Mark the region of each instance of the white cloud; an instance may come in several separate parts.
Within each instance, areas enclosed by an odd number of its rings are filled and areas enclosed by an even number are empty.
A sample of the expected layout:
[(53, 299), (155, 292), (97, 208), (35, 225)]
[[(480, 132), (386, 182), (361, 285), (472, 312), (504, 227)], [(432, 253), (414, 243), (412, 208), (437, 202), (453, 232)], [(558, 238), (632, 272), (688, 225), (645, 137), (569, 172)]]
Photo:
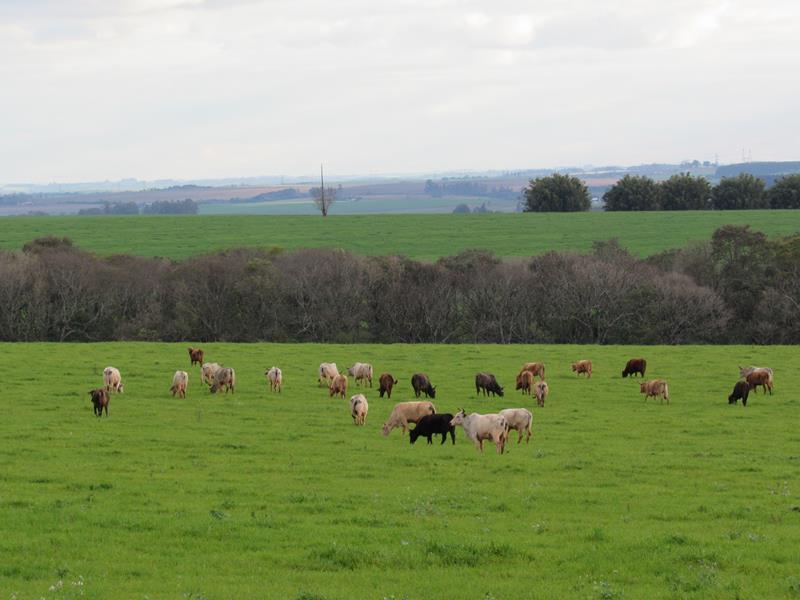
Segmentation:
[(454, 0), (378, 3), (365, 0), (321, 1), (125, 0), (121, 2), (58, 0), (0, 2), (0, 177), (0, 182), (139, 177), (192, 177), (307, 172), (323, 158), (341, 173), (676, 160), (687, 157), (737, 159), (742, 146), (752, 147), (754, 158), (797, 158), (793, 109), (800, 85), (792, 76), (800, 55), (796, 32), (800, 19), (800, 7), (789, 0), (758, 3), (753, 0), (675, 0), (669, 3), (627, 0), (518, 1)]

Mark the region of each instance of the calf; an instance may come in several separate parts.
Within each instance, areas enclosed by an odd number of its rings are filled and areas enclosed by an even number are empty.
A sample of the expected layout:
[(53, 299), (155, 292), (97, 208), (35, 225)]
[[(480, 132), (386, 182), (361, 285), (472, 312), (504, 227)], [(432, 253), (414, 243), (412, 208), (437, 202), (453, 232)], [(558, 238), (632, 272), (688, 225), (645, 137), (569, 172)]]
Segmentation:
[(736, 404), (740, 398), (744, 407), (745, 405), (746, 407), (750, 389), (749, 383), (745, 380), (740, 380), (735, 385), (732, 393), (728, 397), (729, 404)]
[(669, 405), (668, 385), (665, 380), (658, 379), (656, 380), (651, 380), (640, 383), (640, 392), (645, 394), (645, 402), (651, 397), (661, 396), (661, 404), (665, 399)]
[(379, 379), (379, 392), (380, 398), (384, 398), (384, 393), (386, 393), (388, 399), (391, 399), (391, 395), (393, 386), (398, 384), (398, 380), (394, 379), (392, 375), (388, 373), (382, 373)]
[(347, 391), (348, 384), (348, 380), (346, 376), (339, 374), (333, 380), (330, 385), (329, 389), (329, 393), (330, 397), (337, 395), (341, 396), (342, 399), (344, 399)]
[(455, 444), (455, 426), (450, 425), (454, 415), (447, 413), (442, 414), (432, 414), (424, 416), (418, 421), (416, 427), (410, 431), (410, 443), (414, 444), (419, 436), (427, 437), (428, 446), (432, 444), (432, 436), (435, 434), (441, 434), (441, 445), (445, 444), (448, 432), (452, 440), (452, 444)]
[(773, 384), (771, 372), (764, 369), (755, 370), (746, 376), (746, 380), (751, 390), (754, 390), (754, 393), (757, 392), (757, 386), (762, 386), (765, 395), (768, 389), (771, 396), (772, 394), (772, 388)]
[(365, 425), (365, 421), (368, 411), (368, 403), (366, 397), (362, 394), (353, 395), (350, 400), (351, 414), (355, 425)]
[(412, 376), (411, 384), (418, 399), (423, 392), (428, 398), (435, 398), (436, 387), (432, 386), (427, 375), (423, 373), (417, 373)]
[(493, 374), (482, 372), (475, 376), (476, 395), (479, 395), (482, 389), (485, 397), (489, 393), (503, 397), (503, 389), (499, 384)]
[(174, 374), (170, 390), (174, 398), (177, 394), (180, 398), (185, 398), (188, 384), (188, 374), (186, 371), (178, 370)]
[(97, 417), (101, 417), (104, 409), (107, 417), (108, 415), (108, 406), (110, 398), (108, 391), (104, 388), (98, 388), (88, 392), (91, 397), (91, 401), (93, 405), (93, 412)]
[(235, 393), (235, 373), (233, 368), (223, 367), (216, 371), (214, 376), (214, 380), (210, 388), (211, 393), (215, 393), (224, 387), (226, 395), (230, 391), (231, 393)]
[(646, 360), (643, 358), (634, 358), (627, 361), (625, 368), (622, 372), (622, 377), (632, 376), (637, 373), (642, 377), (644, 377), (646, 369)]
[(543, 381), (538, 381), (534, 386), (534, 393), (537, 400), (537, 405), (540, 407), (544, 407), (546, 398), (549, 393), (549, 387), (547, 383)]
[(204, 351), (199, 348), (188, 347), (188, 352), (190, 357), (191, 365), (200, 364), (201, 366), (204, 362)]
[(572, 371), (579, 375), (583, 373), (587, 375), (587, 378), (591, 378), (592, 372), (592, 364), (591, 360), (581, 360), (575, 363), (572, 363)]

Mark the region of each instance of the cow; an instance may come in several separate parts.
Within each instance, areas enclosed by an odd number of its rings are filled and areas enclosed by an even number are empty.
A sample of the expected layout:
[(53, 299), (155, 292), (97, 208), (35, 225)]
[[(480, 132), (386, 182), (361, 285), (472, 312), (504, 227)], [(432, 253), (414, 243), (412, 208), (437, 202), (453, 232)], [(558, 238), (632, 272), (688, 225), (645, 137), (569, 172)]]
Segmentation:
[(186, 371), (178, 370), (174, 374), (170, 390), (174, 398), (177, 395), (182, 398), (186, 398), (186, 392), (188, 384), (188, 374)]
[(535, 376), (539, 376), (542, 381), (545, 379), (545, 367), (544, 363), (534, 362), (524, 364), (520, 372), (529, 371)]
[(740, 380), (735, 385), (732, 393), (728, 397), (729, 404), (736, 404), (740, 398), (744, 407), (745, 405), (746, 407), (750, 389), (749, 383), (745, 380)]
[(93, 412), (97, 417), (101, 417), (104, 409), (107, 417), (108, 415), (108, 406), (110, 398), (108, 391), (104, 388), (97, 388), (88, 392), (91, 397), (91, 401), (93, 405)]
[(641, 377), (644, 377), (646, 369), (646, 360), (643, 358), (633, 358), (627, 361), (625, 368), (622, 372), (622, 377), (624, 378), (630, 376), (632, 377), (634, 374), (639, 373)]
[(426, 397), (435, 399), (436, 387), (432, 386), (427, 375), (422, 373), (417, 373), (412, 376), (411, 383), (415, 393), (415, 397), (419, 398), (422, 392)]
[(544, 407), (545, 403), (545, 400), (549, 393), (549, 387), (546, 381), (538, 381), (534, 386), (534, 394), (537, 400), (537, 405), (540, 407)]
[(214, 381), (215, 374), (222, 368), (220, 364), (216, 363), (203, 363), (201, 370), (201, 383), (208, 385), (211, 385)]
[(526, 435), (526, 443), (528, 443), (532, 435), (531, 427), (533, 415), (530, 411), (524, 408), (511, 408), (502, 410), (498, 414), (506, 420), (509, 430), (513, 429), (517, 431), (519, 435), (518, 440), (518, 444), (522, 441), (523, 435)]
[(123, 385), (121, 381), (121, 376), (119, 370), (111, 366), (107, 366), (103, 372), (103, 379), (105, 387), (107, 391), (114, 391), (118, 393), (123, 393)]
[(188, 347), (188, 353), (190, 357), (191, 365), (199, 364), (202, 366), (204, 362), (204, 351), (199, 348)]
[(230, 391), (231, 393), (235, 393), (235, 373), (233, 368), (225, 367), (221, 367), (214, 375), (214, 380), (210, 388), (211, 393), (215, 393), (224, 387), (226, 394)]
[(410, 443), (413, 445), (420, 436), (426, 437), (428, 445), (432, 445), (432, 436), (436, 434), (441, 434), (441, 445), (445, 444), (449, 432), (452, 440), (452, 444), (455, 444), (455, 426), (451, 425), (450, 423), (454, 416), (448, 412), (442, 414), (434, 414), (423, 416), (418, 422), (415, 428), (410, 431)]
[(534, 380), (534, 375), (529, 371), (522, 371), (517, 375), (516, 384), (516, 390), (522, 390), (523, 395), (524, 394), (530, 395), (533, 386)]
[(388, 399), (391, 399), (391, 395), (393, 386), (398, 384), (398, 380), (394, 379), (394, 377), (389, 373), (382, 373), (379, 379), (379, 392), (380, 398), (384, 398), (384, 393), (386, 393)]
[(483, 440), (491, 440), (496, 444), (497, 453), (502, 454), (504, 450), (508, 437), (508, 424), (505, 418), (498, 414), (483, 414), (473, 413), (466, 415), (464, 410), (460, 409), (450, 423), (451, 425), (456, 426), (461, 425), (468, 438), (472, 440), (477, 450), (483, 452)]
[(347, 369), (347, 374), (355, 378), (357, 385), (367, 384), (365, 382), (369, 382), (369, 387), (372, 387), (373, 371), (372, 364), (356, 362), (353, 366)]
[(350, 400), (351, 414), (355, 425), (365, 425), (365, 421), (368, 411), (368, 403), (366, 397), (362, 394), (353, 395)]
[(740, 377), (745, 378), (751, 373), (757, 371), (763, 370), (769, 372), (772, 376), (773, 370), (768, 367), (757, 367), (753, 366), (743, 367), (739, 365), (738, 367), (739, 369)]
[(497, 381), (494, 375), (489, 373), (482, 372), (477, 374), (476, 373), (475, 381), (476, 391), (476, 395), (480, 395), (481, 389), (486, 397), (489, 393), (503, 397), (504, 393), (502, 388)]
[(382, 429), (382, 434), (387, 437), (394, 428), (401, 427), (403, 435), (407, 432), (409, 423), (418, 423), (420, 419), (426, 415), (435, 414), (436, 412), (435, 406), (429, 401), (410, 401), (396, 404), (386, 422), (384, 422)]
[(329, 393), (330, 397), (337, 395), (341, 396), (342, 399), (344, 399), (347, 391), (348, 383), (347, 377), (344, 375), (338, 374), (333, 380), (330, 385), (329, 389)]
[(273, 366), (264, 373), (266, 377), (271, 391), (280, 393), (282, 390), (282, 372), (280, 368)]
[(587, 378), (591, 378), (592, 372), (592, 364), (591, 360), (581, 360), (575, 363), (572, 363), (572, 371), (578, 374), (586, 374)]
[(640, 383), (640, 392), (645, 394), (645, 402), (651, 397), (661, 396), (661, 404), (665, 399), (669, 405), (668, 385), (665, 380), (658, 379), (654, 380), (649, 380)]
[(768, 389), (771, 396), (772, 394), (773, 380), (771, 372), (764, 369), (759, 370), (755, 370), (746, 376), (746, 380), (750, 388), (755, 394), (757, 391), (757, 386), (761, 386), (765, 395)]
[(330, 387), (333, 380), (339, 373), (336, 363), (321, 363), (318, 372), (318, 381), (320, 386), (324, 385)]

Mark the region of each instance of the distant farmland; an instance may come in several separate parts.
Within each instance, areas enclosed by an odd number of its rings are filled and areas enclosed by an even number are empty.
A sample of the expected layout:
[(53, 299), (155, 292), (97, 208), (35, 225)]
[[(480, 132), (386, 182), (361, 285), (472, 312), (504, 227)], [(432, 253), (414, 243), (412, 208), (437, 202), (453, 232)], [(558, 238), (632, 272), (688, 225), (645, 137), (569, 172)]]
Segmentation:
[(236, 247), (278, 247), (289, 249), (308, 247), (336, 247), (367, 255), (400, 254), (427, 261), (473, 248), (490, 250), (499, 256), (514, 257), (530, 256), (551, 250), (586, 252), (594, 241), (616, 237), (635, 254), (642, 256), (685, 245), (690, 240), (707, 240), (715, 229), (725, 224), (747, 224), (772, 236), (800, 232), (800, 211), (762, 211), (540, 214), (434, 215), (379, 215), (333, 216), (324, 219), (318, 216), (261, 216), (255, 215), (115, 217), (12, 217), (0, 219), (0, 249), (18, 249), (34, 238), (47, 235), (68, 236), (80, 247), (105, 255), (124, 253), (146, 256), (164, 256), (178, 259), (212, 251)]

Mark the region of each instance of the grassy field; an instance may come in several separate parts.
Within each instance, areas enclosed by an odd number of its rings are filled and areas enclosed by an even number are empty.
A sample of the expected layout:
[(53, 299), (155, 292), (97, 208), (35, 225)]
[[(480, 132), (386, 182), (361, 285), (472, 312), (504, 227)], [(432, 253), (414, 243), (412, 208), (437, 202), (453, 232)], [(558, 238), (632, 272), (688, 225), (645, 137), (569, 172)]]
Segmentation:
[[(185, 344), (0, 344), (6, 372), (0, 446), (0, 589), (4, 598), (286, 598), (295, 599), (408, 598), (791, 598), (800, 596), (800, 448), (797, 349), (792, 347), (363, 346), (213, 344), (206, 346), (206, 357), (237, 368), (236, 395), (211, 395), (199, 386), (196, 368), (189, 368)], [(534, 437), (529, 445), (511, 444), (508, 454), (478, 453), (458, 429), (456, 445), (411, 446), (398, 430), (383, 438), (379, 428), (395, 402), (411, 398), (409, 380), (414, 370), (425, 370), (438, 388), (438, 412), (453, 412), (459, 407), (484, 412), (526, 404), (534, 413)], [(322, 360), (344, 364), (363, 359), (401, 379), (391, 402), (369, 391), (370, 411), (365, 428), (353, 427), (345, 400), (331, 399), (315, 383), (315, 366)], [(542, 410), (512, 391), (501, 399), (476, 398), (473, 374), (485, 368), (509, 387), (521, 362), (545, 360), (552, 395)], [(752, 396), (748, 407), (727, 405), (726, 399), (743, 363), (775, 368), (776, 394)], [(672, 404), (644, 403), (636, 382), (619, 377), (625, 359), (638, 354), (648, 358), (648, 376), (669, 379)], [(121, 369), (126, 393), (112, 398), (109, 418), (94, 418), (86, 391), (100, 383), (102, 368), (110, 363)], [(189, 398), (172, 401), (167, 390), (176, 368), (190, 370)], [(275, 363), (284, 369), (285, 389), (281, 395), (267, 393), (262, 371)], [(593, 358), (596, 372), (591, 380), (577, 379), (568, 364), (578, 358)]]
[(81, 247), (104, 254), (120, 253), (181, 258), (219, 249), (246, 246), (294, 248), (303, 247), (339, 247), (369, 255), (402, 254), (414, 258), (430, 260), (468, 248), (490, 249), (500, 256), (528, 256), (551, 250), (587, 251), (593, 241), (616, 237), (635, 254), (644, 255), (685, 245), (690, 240), (707, 239), (716, 228), (728, 223), (747, 224), (770, 235), (788, 234), (800, 231), (800, 211), (762, 211), (542, 214), (436, 215), (380, 215), (313, 217), (309, 216), (196, 216), (172, 217), (11, 217), (0, 219), (0, 248), (19, 249), (24, 243), (43, 235), (69, 236)]

